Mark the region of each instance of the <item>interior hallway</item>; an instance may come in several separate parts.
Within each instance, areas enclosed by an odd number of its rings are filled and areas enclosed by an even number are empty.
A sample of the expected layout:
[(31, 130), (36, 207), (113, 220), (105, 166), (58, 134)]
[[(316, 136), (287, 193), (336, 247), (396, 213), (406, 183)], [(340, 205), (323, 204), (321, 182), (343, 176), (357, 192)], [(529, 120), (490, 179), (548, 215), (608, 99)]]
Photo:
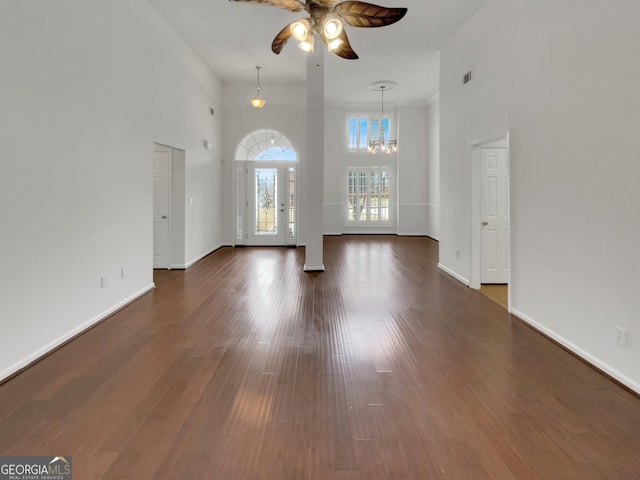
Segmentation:
[(503, 308), (478, 292), (465, 287), (437, 268), (437, 242), (426, 238), (386, 236), (325, 237), (325, 273), (303, 274), (304, 248), (222, 248), (186, 271), (156, 271), (156, 289), (0, 387), (0, 455), (72, 455), (75, 477), (79, 479), (336, 479), (640, 479), (640, 400), (511, 316)]

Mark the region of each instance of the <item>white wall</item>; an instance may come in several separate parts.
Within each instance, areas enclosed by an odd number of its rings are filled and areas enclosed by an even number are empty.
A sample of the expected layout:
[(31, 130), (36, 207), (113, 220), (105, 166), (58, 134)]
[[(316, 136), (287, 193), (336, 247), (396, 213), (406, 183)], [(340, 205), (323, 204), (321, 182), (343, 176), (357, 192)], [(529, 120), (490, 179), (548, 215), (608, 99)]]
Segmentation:
[(401, 235), (424, 235), (429, 229), (429, 198), (430, 194), (429, 183), (429, 136), (428, 109), (423, 106), (399, 106), (398, 110), (399, 126), (398, 132), (399, 154), (397, 173), (397, 233)]
[[(361, 233), (396, 233), (402, 235), (427, 235), (437, 238), (437, 225), (433, 221), (433, 208), (437, 209), (437, 158), (432, 155), (431, 142), (435, 148), (438, 142), (437, 133), (437, 115), (432, 119), (429, 105), (418, 105), (388, 106), (386, 111), (395, 115), (397, 125), (392, 129), (391, 136), (398, 139), (399, 148), (397, 153), (372, 155), (367, 153), (350, 153), (346, 151), (346, 119), (349, 114), (362, 113), (379, 114), (379, 106), (367, 105), (327, 106), (325, 110), (325, 147), (324, 234)], [(383, 165), (388, 165), (397, 171), (392, 187), (394, 191), (395, 201), (391, 225), (387, 227), (366, 228), (345, 226), (344, 204), (345, 200), (345, 168), (369, 164), (373, 161)]]
[[(640, 227), (635, 211), (640, 202), (640, 190), (636, 187), (640, 176), (638, 118), (640, 107), (640, 31), (637, 27), (640, 5), (636, 0), (538, 0), (490, 0), (441, 51), (441, 190), (440, 263), (463, 279), (469, 276), (470, 141), (510, 134), (511, 174), (511, 310), (632, 388), (640, 392), (640, 304), (637, 293), (637, 273), (640, 269)], [(629, 332), (628, 349), (615, 344), (614, 328), (617, 324)], [(462, 75), (472, 67), (473, 81), (462, 87)], [(455, 255), (455, 249), (462, 250), (459, 260)]]
[[(53, 3), (34, 0), (8, 0), (0, 3), (0, 70), (2, 74), (0, 93), (0, 143), (3, 147), (0, 180), (0, 213), (3, 220), (0, 246), (0, 378), (4, 378), (152, 286), (152, 156), (154, 141), (185, 150), (186, 176), (185, 195), (196, 200), (186, 214), (186, 260), (193, 259), (213, 249), (222, 241), (219, 229), (220, 207), (220, 117), (209, 114), (209, 106), (217, 107), (220, 84), (145, 0), (59, 0)], [(202, 148), (205, 138), (215, 143), (212, 151)], [(103, 275), (108, 277), (108, 288), (100, 288)]]

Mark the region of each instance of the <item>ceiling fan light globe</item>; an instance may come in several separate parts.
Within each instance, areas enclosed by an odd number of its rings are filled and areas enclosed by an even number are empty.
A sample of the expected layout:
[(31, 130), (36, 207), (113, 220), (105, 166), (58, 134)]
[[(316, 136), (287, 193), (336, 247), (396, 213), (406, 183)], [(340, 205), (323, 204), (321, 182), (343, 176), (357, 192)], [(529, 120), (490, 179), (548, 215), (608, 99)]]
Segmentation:
[(308, 35), (307, 38), (299, 43), (298, 47), (302, 50), (307, 53), (313, 53), (314, 51), (314, 39), (313, 35)]
[(344, 42), (341, 38), (337, 38), (327, 42), (327, 46), (329, 51), (332, 52), (334, 51), (341, 46)]
[(323, 22), (323, 32), (325, 37), (329, 40), (333, 40), (337, 38), (341, 33), (343, 29), (343, 25), (340, 19), (336, 16), (327, 15)]
[(302, 19), (292, 23), (290, 26), (291, 33), (294, 38), (299, 41), (302, 42), (306, 40), (308, 36), (310, 28), (310, 23), (306, 19)]

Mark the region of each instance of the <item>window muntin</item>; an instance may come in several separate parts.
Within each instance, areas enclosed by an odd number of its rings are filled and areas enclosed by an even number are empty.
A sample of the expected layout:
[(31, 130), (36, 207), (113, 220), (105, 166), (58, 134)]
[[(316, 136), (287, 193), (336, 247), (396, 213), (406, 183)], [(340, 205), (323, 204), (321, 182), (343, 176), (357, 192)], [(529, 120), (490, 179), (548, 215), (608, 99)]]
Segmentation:
[[(349, 115), (347, 118), (347, 150), (350, 152), (367, 152), (370, 140), (378, 140), (380, 135), (380, 116), (366, 115)], [(384, 130), (384, 138), (385, 142), (389, 141), (391, 137), (391, 132), (390, 130), (392, 123), (390, 115), (384, 115), (382, 122)]]
[(297, 161), (297, 156), (294, 148), (288, 139), (284, 135), (274, 130), (262, 129), (253, 132), (244, 137), (236, 149), (235, 160), (254, 161)]
[(390, 167), (383, 166), (381, 167), (356, 167), (347, 169), (347, 206), (346, 211), (347, 223), (351, 225), (375, 225), (388, 224), (390, 220)]

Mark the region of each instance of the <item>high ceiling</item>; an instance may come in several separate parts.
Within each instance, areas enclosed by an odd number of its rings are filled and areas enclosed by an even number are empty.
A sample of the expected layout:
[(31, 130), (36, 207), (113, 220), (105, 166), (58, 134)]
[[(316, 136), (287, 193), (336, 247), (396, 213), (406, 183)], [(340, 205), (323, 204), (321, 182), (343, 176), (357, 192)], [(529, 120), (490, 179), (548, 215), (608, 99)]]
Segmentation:
[[(345, 60), (327, 52), (325, 67), (325, 99), (330, 104), (375, 103), (379, 97), (367, 87), (373, 82), (388, 79), (397, 83), (397, 87), (385, 96), (385, 100), (397, 103), (424, 103), (438, 91), (439, 73), (439, 51), (446, 39), (474, 14), (485, 0), (377, 0), (370, 2), (388, 7), (408, 7), (408, 14), (396, 24), (380, 28), (364, 28), (346, 27), (351, 45), (360, 58), (356, 60)], [(279, 56), (271, 52), (271, 43), (276, 34), (291, 21), (306, 16), (305, 12), (293, 13), (283, 9), (264, 5), (224, 0), (148, 0), (203, 60), (223, 83), (242, 82), (256, 84), (256, 65), (262, 66), (261, 79), (264, 84), (285, 83), (304, 84), (306, 75), (305, 54), (297, 48), (296, 41), (292, 38)]]

